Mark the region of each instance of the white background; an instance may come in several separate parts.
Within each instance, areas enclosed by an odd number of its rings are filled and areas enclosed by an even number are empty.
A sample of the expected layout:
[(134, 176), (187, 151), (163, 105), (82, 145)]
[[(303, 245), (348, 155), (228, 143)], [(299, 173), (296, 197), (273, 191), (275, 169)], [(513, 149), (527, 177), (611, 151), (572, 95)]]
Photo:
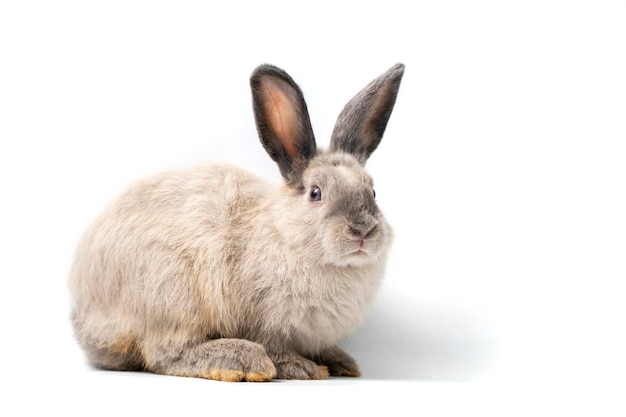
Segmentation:
[[(266, 413), (293, 415), (376, 412), (418, 415), (563, 415), (567, 412), (606, 416), (624, 413), (626, 247), (626, 4), (618, 1), (433, 1), (275, 2), (124, 2), (49, 2), (7, 1), (0, 4), (0, 290), (2, 403), (3, 415), (26, 415), (33, 411), (83, 415)], [(252, 117), (248, 78), (255, 66), (265, 61), (285, 68), (304, 89), (319, 145), (326, 146), (338, 111), (360, 88), (398, 61), (406, 64), (405, 78), (383, 142), (367, 165), (375, 180), (379, 202), (397, 233), (386, 280), (364, 325), (343, 344), (360, 362), (363, 378), (262, 384), (233, 384), (142, 374), (95, 371), (86, 365), (68, 324), (69, 298), (64, 284), (78, 238), (98, 212), (131, 181), (161, 170), (217, 159), (239, 164), (278, 180), (278, 171), (259, 145)]]

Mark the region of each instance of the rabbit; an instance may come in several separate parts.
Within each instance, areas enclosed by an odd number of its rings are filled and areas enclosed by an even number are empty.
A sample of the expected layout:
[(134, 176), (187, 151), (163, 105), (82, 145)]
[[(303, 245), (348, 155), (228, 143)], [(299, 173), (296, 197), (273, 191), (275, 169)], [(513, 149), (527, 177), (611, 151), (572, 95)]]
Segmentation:
[(217, 162), (207, 163), (183, 170), (164, 172), (134, 183), (105, 209), (80, 239), (68, 279), (74, 334), (92, 367), (111, 370), (134, 371), (226, 381), (270, 381), (274, 379), (325, 379), (331, 376), (361, 376), (356, 361), (336, 344), (359, 327), (384, 276), (387, 257), (394, 233), (376, 204), (372, 179), (363, 166), (380, 142), (393, 109), (405, 66), (398, 63), (366, 86), (342, 110), (335, 125), (328, 150), (318, 150), (302, 90), (284, 70), (268, 64), (259, 65), (250, 76), (254, 116), (261, 143), (278, 167), (283, 180), (280, 185), (236, 166)]

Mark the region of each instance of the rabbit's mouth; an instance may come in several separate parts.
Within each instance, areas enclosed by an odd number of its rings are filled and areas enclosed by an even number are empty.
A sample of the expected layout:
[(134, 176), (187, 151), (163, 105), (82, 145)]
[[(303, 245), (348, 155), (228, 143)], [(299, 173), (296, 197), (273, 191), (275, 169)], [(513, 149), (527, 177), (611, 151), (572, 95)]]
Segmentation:
[(338, 264), (346, 266), (364, 266), (376, 262), (377, 257), (374, 250), (374, 252), (366, 247), (362, 248), (353, 249), (344, 255), (341, 260)]
[(358, 256), (363, 257), (367, 256), (368, 257), (373, 256), (365, 249), (361, 248), (356, 250), (351, 253), (352, 256)]
[[(357, 248), (352, 252), (355, 254), (363, 254), (370, 255), (369, 251), (368, 253), (369, 246), (365, 240), (361, 240), (357, 242)], [(366, 246), (367, 244), (367, 248)]]
[(325, 236), (324, 245), (327, 254), (331, 256), (331, 262), (339, 266), (351, 265), (349, 266), (364, 265), (378, 262), (384, 254), (386, 245), (386, 229), (380, 225), (375, 228), (371, 227), (367, 232), (355, 232), (353, 228), (349, 229), (339, 238), (335, 238), (336, 234), (329, 234)]
[(360, 258), (364, 260), (367, 258), (375, 257), (374, 256), (376, 252), (372, 242), (368, 239), (360, 239), (352, 243), (350, 250), (347, 254), (347, 257), (353, 259), (358, 259)]

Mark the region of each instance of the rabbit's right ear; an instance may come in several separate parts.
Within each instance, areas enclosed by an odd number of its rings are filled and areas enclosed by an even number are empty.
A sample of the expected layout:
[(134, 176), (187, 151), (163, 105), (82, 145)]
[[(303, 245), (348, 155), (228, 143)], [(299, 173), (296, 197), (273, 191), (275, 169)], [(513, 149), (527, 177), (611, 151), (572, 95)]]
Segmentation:
[(358, 93), (344, 108), (338, 118), (331, 137), (331, 151), (341, 151), (353, 154), (364, 164), (379, 144), (394, 106), (404, 71), (404, 64), (398, 63), (392, 67), (386, 72), (374, 80)]
[(306, 163), (316, 154), (316, 144), (306, 104), (301, 90), (287, 73), (277, 67), (265, 64), (257, 67), (251, 76), (250, 83), (252, 92), (253, 106), (257, 130), (262, 144), (270, 156), (278, 165), (282, 176), (290, 183), (297, 181)]

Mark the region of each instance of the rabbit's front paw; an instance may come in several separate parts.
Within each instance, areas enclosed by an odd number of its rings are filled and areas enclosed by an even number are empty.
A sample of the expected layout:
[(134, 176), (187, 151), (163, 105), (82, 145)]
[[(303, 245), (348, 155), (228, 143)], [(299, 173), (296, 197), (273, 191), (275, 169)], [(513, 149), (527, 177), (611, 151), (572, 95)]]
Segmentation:
[(148, 369), (156, 373), (192, 377), (199, 377), (216, 380), (232, 382), (246, 381), (255, 382), (271, 381), (276, 375), (276, 368), (261, 345), (244, 339), (229, 339), (224, 338), (212, 340), (174, 352), (161, 349), (154, 349), (148, 356), (153, 359), (153, 363), (149, 365)]
[(284, 352), (280, 353), (270, 354), (276, 368), (278, 379), (320, 380), (329, 378), (329, 372), (327, 366), (321, 366), (312, 361), (292, 352)]

